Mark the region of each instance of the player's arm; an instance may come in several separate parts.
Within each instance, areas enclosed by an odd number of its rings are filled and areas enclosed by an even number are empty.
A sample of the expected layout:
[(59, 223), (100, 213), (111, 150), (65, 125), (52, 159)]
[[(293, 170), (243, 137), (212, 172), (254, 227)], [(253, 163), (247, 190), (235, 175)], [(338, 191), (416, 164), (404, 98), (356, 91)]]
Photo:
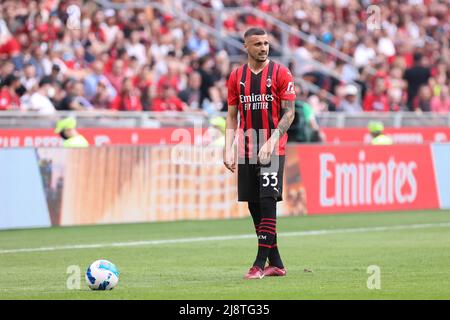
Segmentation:
[(280, 138), (287, 132), (291, 125), (294, 119), (295, 115), (295, 101), (293, 100), (282, 100), (281, 103), (281, 114), (282, 116), (277, 127), (272, 134), (270, 139), (273, 143), (277, 143)]
[(236, 154), (234, 148), (234, 144), (235, 136), (237, 128), (238, 120), (238, 114), (239, 94), (236, 89), (237, 79), (237, 70), (234, 70), (230, 75), (227, 83), (228, 93), (228, 110), (226, 119), (225, 142), (225, 146), (223, 156), (224, 166), (232, 172), (234, 172), (236, 168), (236, 161), (237, 163)]
[(237, 106), (233, 105), (228, 106), (227, 118), (226, 119), (225, 142), (224, 155), (223, 153), (224, 162), (224, 166), (232, 172), (234, 172), (236, 168), (236, 156), (234, 150), (234, 142), (238, 119), (237, 121), (238, 110)]
[(294, 119), (295, 115), (295, 100), (281, 100), (281, 118), (276, 129), (274, 131), (268, 141), (263, 145), (258, 154), (259, 162), (263, 164), (268, 163), (272, 154), (276, 144), (279, 140), (287, 131), (291, 125)]

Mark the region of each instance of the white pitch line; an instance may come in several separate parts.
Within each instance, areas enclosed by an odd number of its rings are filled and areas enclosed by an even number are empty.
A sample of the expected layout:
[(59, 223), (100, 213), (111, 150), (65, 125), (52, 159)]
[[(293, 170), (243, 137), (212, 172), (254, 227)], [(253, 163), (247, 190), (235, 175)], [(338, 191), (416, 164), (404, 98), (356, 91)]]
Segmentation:
[[(217, 241), (245, 239), (251, 239), (255, 237), (255, 234), (244, 234), (240, 235), (235, 235), (188, 238), (172, 239), (125, 242), (105, 243), (92, 244), (70, 245), (32, 248), (10, 249), (0, 250), (0, 254), (38, 252), (44, 252), (62, 250), (88, 249), (114, 247), (126, 247), (145, 246), (194, 242)], [(295, 237), (321, 235), (372, 232), (399, 230), (435, 228), (450, 227), (450, 222), (446, 223), (422, 224), (400, 225), (373, 227), (357, 228), (335, 229), (329, 229), (278, 233), (278, 236), (283, 237)]]

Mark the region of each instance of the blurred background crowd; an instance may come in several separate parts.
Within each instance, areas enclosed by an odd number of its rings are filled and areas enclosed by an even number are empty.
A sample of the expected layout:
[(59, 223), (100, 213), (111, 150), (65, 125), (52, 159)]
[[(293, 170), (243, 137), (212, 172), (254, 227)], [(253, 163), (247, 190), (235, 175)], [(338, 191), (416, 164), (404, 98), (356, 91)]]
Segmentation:
[[(0, 2), (0, 110), (33, 110), (50, 114), (57, 110), (166, 111), (188, 111), (210, 113), (226, 110), (226, 81), (231, 70), (246, 60), (236, 48), (219, 45), (217, 38), (200, 27), (193, 28), (189, 22), (151, 7), (120, 9), (104, 8), (94, 1), (45, 0), (41, 1), (8, 0)], [(383, 111), (448, 112), (450, 108), (449, 79), (449, 58), (450, 14), (448, 1), (415, 0), (399, 1), (316, 0), (296, 1), (292, 0), (207, 0), (195, 2), (200, 6), (188, 12), (192, 17), (210, 27), (217, 28), (217, 16), (210, 13), (238, 6), (253, 7), (309, 35), (306, 40), (290, 35), (285, 48), (280, 48), (281, 31), (278, 25), (260, 17), (233, 11), (225, 11), (220, 22), (222, 35), (241, 41), (244, 31), (251, 26), (261, 26), (270, 33), (273, 46), (272, 56), (275, 60), (288, 52), (290, 69), (296, 77), (309, 81), (321, 89), (316, 92), (299, 89), (299, 100), (309, 104), (315, 113), (331, 111), (342, 112)], [(318, 48), (317, 43), (323, 43), (351, 57), (352, 64)], [(183, 1), (159, 0), (162, 6), (183, 8)], [(378, 5), (381, 13), (374, 21), (366, 9), (371, 5)], [(311, 60), (319, 62), (335, 75), (329, 74), (315, 67)]]

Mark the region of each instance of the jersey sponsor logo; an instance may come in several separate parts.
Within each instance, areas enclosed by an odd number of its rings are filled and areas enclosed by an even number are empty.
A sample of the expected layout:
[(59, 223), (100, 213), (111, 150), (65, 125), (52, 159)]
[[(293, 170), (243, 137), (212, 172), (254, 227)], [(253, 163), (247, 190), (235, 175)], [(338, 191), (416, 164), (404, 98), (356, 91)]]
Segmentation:
[(244, 110), (259, 110), (268, 109), (269, 107), (269, 102), (270, 102), (274, 100), (274, 98), (272, 94), (253, 94), (249, 95), (240, 95), (240, 101), (243, 105)]
[(241, 103), (260, 102), (270, 102), (274, 100), (274, 98), (272, 94), (253, 94), (253, 93), (250, 95), (240, 95), (240, 101)]

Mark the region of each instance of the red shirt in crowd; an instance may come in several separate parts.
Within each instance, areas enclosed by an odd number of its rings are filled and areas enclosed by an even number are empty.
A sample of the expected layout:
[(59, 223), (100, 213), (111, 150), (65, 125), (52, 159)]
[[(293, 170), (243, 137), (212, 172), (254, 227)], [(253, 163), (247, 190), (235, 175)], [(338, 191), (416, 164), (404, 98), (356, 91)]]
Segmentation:
[(157, 91), (158, 93), (162, 93), (164, 86), (169, 86), (174, 89), (175, 89), (176, 92), (178, 92), (178, 87), (180, 80), (178, 76), (174, 75), (172, 76), (164, 75), (162, 76), (161, 76), (157, 84)]
[(5, 87), (1, 89), (0, 90), (0, 110), (5, 110), (18, 109), (20, 105), (20, 101), (16, 94), (11, 94), (10, 90), (6, 87)]
[(184, 105), (182, 101), (176, 96), (172, 96), (174, 97), (162, 98), (157, 98), (153, 100), (152, 106), (152, 110), (155, 111), (183, 111), (184, 109)]
[(142, 105), (139, 96), (133, 95), (117, 95), (113, 101), (111, 103), (111, 108), (112, 110), (123, 111), (142, 111)]
[(20, 44), (19, 43), (15, 38), (12, 38), (7, 41), (4, 44), (0, 45), (0, 55), (5, 54), (9, 56), (12, 56), (20, 52), (21, 48)]
[(365, 96), (363, 103), (363, 107), (364, 111), (390, 111), (389, 105), (388, 98), (386, 94), (382, 94), (380, 95), (370, 92)]

